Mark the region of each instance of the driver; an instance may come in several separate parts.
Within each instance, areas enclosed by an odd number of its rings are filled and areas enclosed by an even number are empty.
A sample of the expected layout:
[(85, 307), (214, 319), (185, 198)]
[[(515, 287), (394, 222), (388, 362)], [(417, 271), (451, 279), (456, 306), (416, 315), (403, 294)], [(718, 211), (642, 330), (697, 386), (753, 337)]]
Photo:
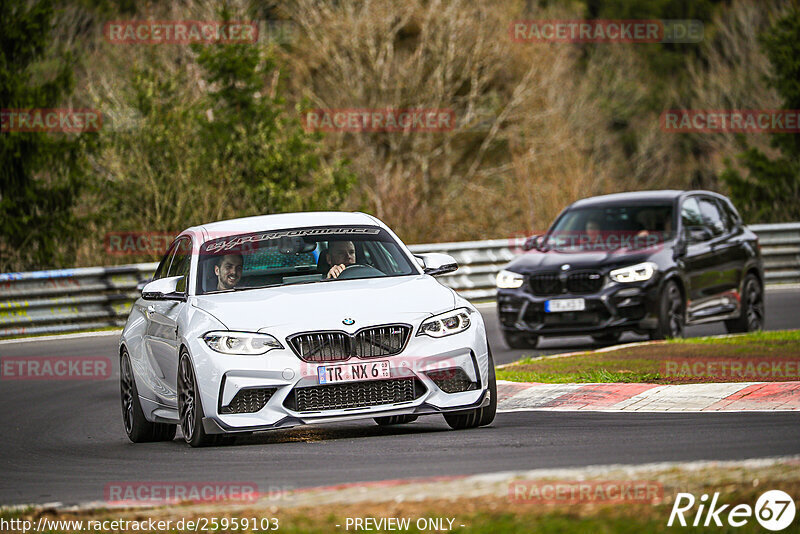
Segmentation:
[(327, 263), (332, 266), (328, 272), (326, 278), (330, 279), (337, 278), (347, 267), (356, 264), (356, 254), (355, 247), (352, 241), (332, 241), (329, 246), (326, 256)]
[(227, 254), (222, 257), (214, 267), (214, 272), (218, 279), (217, 290), (227, 290), (235, 288), (236, 284), (241, 280), (243, 265), (243, 258), (241, 254)]

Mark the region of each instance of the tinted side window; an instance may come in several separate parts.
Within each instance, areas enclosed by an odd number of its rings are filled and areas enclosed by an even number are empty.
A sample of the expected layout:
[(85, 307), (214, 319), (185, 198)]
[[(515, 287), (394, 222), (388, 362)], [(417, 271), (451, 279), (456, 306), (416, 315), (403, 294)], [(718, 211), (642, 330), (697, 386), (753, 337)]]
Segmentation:
[(181, 238), (176, 244), (176, 251), (168, 272), (168, 277), (179, 276), (184, 276), (183, 280), (177, 284), (177, 292), (185, 292), (187, 279), (188, 279), (191, 261), (191, 240), (188, 238)]
[(713, 236), (719, 236), (725, 233), (727, 226), (716, 202), (712, 199), (706, 199), (704, 198), (699, 200), (700, 210), (707, 227), (712, 231)]
[(705, 226), (696, 197), (690, 197), (684, 201), (681, 211), (683, 231), (686, 232), (689, 227)]
[(717, 207), (723, 222), (724, 233), (728, 233), (733, 231), (735, 226), (734, 220), (731, 215), (730, 211), (728, 210), (725, 202), (719, 199), (714, 199), (715, 203)]
[(176, 243), (173, 243), (170, 247), (167, 252), (162, 259), (153, 277), (153, 280), (156, 280), (167, 277), (172, 258), (175, 252), (176, 248)]
[(742, 222), (741, 218), (735, 208), (729, 202), (725, 201), (721, 201), (720, 203), (728, 217), (728, 218), (731, 223), (732, 228), (737, 226), (741, 224)]

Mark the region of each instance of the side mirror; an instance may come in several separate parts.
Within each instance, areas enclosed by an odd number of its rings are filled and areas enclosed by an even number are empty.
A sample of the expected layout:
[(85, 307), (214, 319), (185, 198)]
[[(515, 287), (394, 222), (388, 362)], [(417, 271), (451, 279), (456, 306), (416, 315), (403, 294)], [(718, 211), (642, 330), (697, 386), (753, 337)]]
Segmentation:
[(421, 261), (424, 273), (430, 275), (437, 275), (452, 272), (458, 270), (458, 265), (455, 259), (450, 255), (439, 253), (428, 253), (415, 255), (418, 261)]
[(691, 226), (687, 228), (688, 239), (690, 243), (695, 243), (707, 241), (712, 239), (712, 235), (709, 229), (703, 226)]
[(179, 283), (184, 279), (184, 275), (159, 279), (148, 283), (142, 288), (142, 297), (149, 300), (184, 300), (184, 293), (178, 292), (177, 287)]
[(141, 293), (146, 285), (153, 280), (151, 279), (141, 279), (143, 280), (139, 280), (136, 287), (137, 291)]
[(522, 247), (523, 251), (539, 250), (541, 242), (542, 235), (535, 235), (526, 239)]

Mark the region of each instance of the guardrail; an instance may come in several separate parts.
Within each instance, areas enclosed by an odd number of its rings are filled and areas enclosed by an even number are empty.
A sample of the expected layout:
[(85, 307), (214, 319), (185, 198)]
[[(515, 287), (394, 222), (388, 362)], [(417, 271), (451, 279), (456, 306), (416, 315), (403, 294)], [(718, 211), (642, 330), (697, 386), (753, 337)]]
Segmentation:
[[(115, 267), (99, 267), (0, 274), (0, 338), (17, 335), (64, 332), (123, 325), (132, 303), (138, 296), (136, 289), (137, 283), (152, 276), (158, 263), (142, 263)], [(466, 298), (473, 300), (493, 298), (495, 294), (495, 276), (499, 269), (522, 251), (514, 248), (522, 245), (512, 238), (481, 241), (413, 245), (409, 247), (413, 253), (440, 252), (451, 254), (459, 263), (458, 271), (439, 277), (443, 283), (453, 288)], [(800, 282), (800, 223), (750, 225), (759, 236), (768, 284), (791, 283)]]

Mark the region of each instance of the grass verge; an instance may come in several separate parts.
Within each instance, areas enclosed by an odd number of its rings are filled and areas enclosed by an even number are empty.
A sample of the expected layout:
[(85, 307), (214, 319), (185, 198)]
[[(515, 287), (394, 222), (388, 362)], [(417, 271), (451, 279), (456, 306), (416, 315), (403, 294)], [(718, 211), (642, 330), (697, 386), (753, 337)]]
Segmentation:
[[(580, 383), (643, 382), (663, 384), (675, 384), (750, 381), (800, 381), (800, 330), (788, 330), (756, 333), (727, 337), (690, 338), (623, 348), (606, 352), (591, 352), (561, 357), (526, 358), (496, 371), (498, 379), (522, 382), (557, 383)], [(705, 365), (701, 367), (693, 366), (698, 360)], [(741, 365), (741, 369), (733, 368), (733, 364)], [(769, 366), (758, 365), (767, 361)], [(711, 363), (717, 364), (713, 369)]]

